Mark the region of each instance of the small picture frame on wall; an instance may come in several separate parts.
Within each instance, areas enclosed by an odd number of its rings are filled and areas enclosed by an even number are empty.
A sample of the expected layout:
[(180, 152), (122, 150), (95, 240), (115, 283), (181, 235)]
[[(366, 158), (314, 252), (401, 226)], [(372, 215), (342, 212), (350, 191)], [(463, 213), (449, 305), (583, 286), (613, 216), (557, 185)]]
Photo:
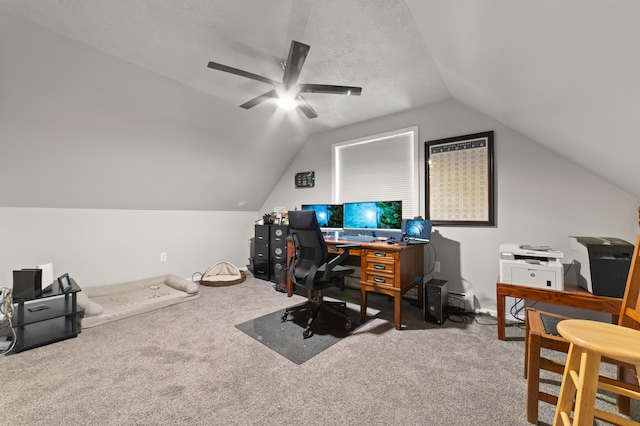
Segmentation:
[(295, 178), (295, 188), (313, 188), (315, 185), (315, 171), (308, 171), (306, 172), (296, 173)]
[(72, 286), (71, 283), (68, 273), (66, 273), (57, 278), (59, 284), (59, 288), (61, 293), (66, 293), (70, 291)]

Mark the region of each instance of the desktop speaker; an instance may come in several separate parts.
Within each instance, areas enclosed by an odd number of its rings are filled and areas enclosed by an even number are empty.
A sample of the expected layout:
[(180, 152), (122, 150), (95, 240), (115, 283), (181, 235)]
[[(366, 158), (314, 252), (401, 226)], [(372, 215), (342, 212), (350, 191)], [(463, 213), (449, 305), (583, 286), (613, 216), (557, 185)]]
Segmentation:
[(424, 296), (424, 313), (425, 321), (437, 324), (442, 325), (447, 318), (447, 309), (448, 289), (447, 280), (431, 279), (425, 285), (423, 294)]
[(31, 300), (42, 296), (42, 269), (24, 269), (22, 270), (13, 270), (13, 286), (12, 295), (13, 299)]

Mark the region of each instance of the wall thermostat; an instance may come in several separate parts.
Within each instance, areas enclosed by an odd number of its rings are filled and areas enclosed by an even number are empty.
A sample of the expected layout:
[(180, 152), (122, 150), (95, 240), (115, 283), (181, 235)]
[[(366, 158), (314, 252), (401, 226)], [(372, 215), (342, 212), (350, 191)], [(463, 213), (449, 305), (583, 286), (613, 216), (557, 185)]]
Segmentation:
[(295, 188), (307, 188), (315, 186), (315, 172), (313, 171), (306, 172), (296, 173), (295, 178)]

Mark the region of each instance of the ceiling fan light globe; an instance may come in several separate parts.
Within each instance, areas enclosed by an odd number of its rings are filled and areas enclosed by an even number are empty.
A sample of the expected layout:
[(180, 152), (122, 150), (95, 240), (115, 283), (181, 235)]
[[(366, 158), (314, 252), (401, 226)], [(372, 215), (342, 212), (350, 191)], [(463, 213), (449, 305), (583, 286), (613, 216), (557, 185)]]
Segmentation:
[(294, 109), (297, 105), (296, 101), (291, 97), (285, 96), (278, 98), (277, 103), (278, 107), (282, 109), (289, 110)]

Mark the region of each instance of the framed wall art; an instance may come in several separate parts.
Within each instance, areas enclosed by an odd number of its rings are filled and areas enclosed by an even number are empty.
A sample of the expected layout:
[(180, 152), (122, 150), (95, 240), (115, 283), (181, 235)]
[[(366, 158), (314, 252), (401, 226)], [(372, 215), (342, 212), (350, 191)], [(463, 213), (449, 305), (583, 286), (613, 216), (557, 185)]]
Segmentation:
[(494, 131), (485, 132), (425, 142), (426, 214), (435, 226), (495, 226), (494, 183), (494, 164), (493, 157)]

